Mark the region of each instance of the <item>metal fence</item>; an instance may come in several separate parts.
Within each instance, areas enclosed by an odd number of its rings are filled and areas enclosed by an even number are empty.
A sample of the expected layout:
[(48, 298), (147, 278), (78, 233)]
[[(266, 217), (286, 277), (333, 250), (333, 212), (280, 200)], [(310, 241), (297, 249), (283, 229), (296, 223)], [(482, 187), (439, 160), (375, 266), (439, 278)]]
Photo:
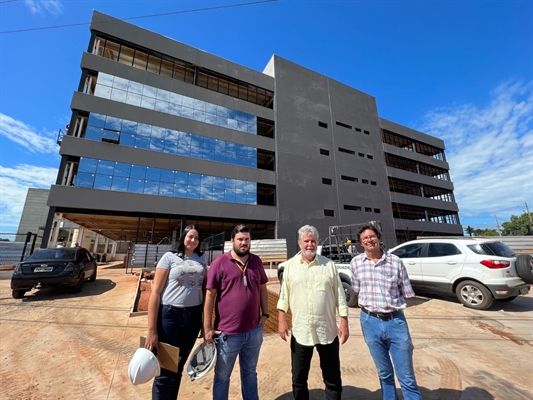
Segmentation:
[(0, 241), (0, 265), (14, 265), (20, 262), (34, 252), (36, 237), (37, 235), (30, 232), (23, 235), (19, 233), (15, 234), (11, 233), (0, 233), (0, 236), (25, 236), (25, 242)]

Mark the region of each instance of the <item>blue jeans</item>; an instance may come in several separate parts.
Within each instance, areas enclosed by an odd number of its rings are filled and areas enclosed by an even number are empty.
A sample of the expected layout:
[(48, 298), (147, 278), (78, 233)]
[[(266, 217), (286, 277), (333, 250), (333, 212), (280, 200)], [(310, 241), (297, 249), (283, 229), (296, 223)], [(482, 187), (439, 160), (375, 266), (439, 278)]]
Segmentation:
[(164, 400), (177, 399), (183, 370), (188, 357), (195, 343), (201, 328), (202, 322), (203, 305), (199, 305), (194, 307), (178, 308), (162, 305), (159, 310), (157, 325), (158, 338), (159, 342), (163, 342), (178, 347), (180, 350), (178, 368), (178, 373), (165, 369), (161, 368), (161, 375), (155, 378), (152, 387), (152, 400)]
[(238, 354), (239, 360), (241, 379), (241, 391), (243, 400), (259, 400), (258, 394), (257, 375), (256, 368), (263, 339), (263, 326), (259, 325), (246, 333), (230, 335), (220, 334), (216, 344), (218, 354), (215, 369), (215, 373), (213, 387), (213, 400), (227, 400), (229, 395), (229, 387), (231, 374)]
[(366, 313), (360, 312), (360, 321), (363, 334), (377, 369), (384, 400), (398, 400), (395, 384), (394, 375), (395, 371), (402, 390), (403, 396), (405, 400), (421, 400), (421, 396), (419, 388), (416, 381), (413, 363), (413, 353), (414, 347), (412, 343), (406, 319), (404, 314), (400, 314), (393, 318), (387, 321), (383, 321)]

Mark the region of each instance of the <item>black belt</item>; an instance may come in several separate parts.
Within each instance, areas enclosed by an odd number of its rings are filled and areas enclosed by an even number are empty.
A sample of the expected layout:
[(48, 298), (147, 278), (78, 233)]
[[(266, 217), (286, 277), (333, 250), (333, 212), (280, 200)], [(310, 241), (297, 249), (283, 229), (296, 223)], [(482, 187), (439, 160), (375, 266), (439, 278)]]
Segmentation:
[(360, 309), (365, 313), (384, 321), (387, 321), (401, 314), (403, 314), (403, 310), (399, 310), (388, 313), (375, 313), (370, 311), (363, 307)]

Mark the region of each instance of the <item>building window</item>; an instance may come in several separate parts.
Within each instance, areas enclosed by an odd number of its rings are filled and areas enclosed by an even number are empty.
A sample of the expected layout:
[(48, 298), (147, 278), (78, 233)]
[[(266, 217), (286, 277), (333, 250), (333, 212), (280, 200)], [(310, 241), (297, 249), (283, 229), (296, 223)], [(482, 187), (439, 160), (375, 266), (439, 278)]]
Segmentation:
[[(99, 33), (95, 40), (93, 54), (139, 69), (198, 86), (221, 93), (272, 109), (274, 93), (270, 91), (230, 77), (192, 64), (148, 49)], [(197, 76), (195, 83), (195, 72)]]
[(276, 186), (272, 185), (215, 176), (129, 164), (111, 161), (86, 158), (81, 158), (76, 175), (75, 186), (105, 190), (109, 190), (162, 196), (186, 198), (255, 205), (276, 206)]
[(322, 149), (320, 149), (320, 154), (322, 155), (329, 156), (329, 150), (325, 149), (320, 148)]
[(95, 96), (152, 110), (226, 128), (271, 138), (274, 138), (274, 124), (270, 121), (258, 118), (254, 115), (249, 114), (171, 92), (100, 72), (98, 76), (97, 83), (94, 92)]
[(355, 151), (349, 150), (350, 149), (340, 148), (339, 146), (338, 150), (341, 152), (347, 153), (348, 154), (355, 155)]
[(344, 207), (345, 210), (356, 211), (361, 211), (361, 207), (360, 206), (348, 205), (345, 204)]
[(361, 132), (361, 129), (356, 127), (355, 130), (357, 132)]
[(318, 121), (318, 123), (319, 127), (326, 128), (328, 128), (328, 124), (324, 122)]
[(389, 153), (385, 153), (385, 161), (387, 166), (411, 172), (418, 173), (424, 175), (433, 177), (441, 180), (450, 181), (448, 170), (441, 168), (422, 163), (402, 157), (397, 156)]
[(364, 130), (364, 134), (370, 135), (370, 132), (366, 130)]
[(383, 142), (408, 151), (415, 151), (420, 154), (440, 160), (445, 161), (445, 157), (444, 150), (403, 136), (385, 129), (381, 129), (381, 138)]
[(324, 216), (330, 217), (334, 217), (334, 210), (326, 209), (324, 209)]
[(91, 113), (88, 118), (87, 126), (83, 137), (90, 140), (105, 141), (131, 147), (167, 153), (181, 156), (207, 160), (236, 165), (273, 171), (275, 167), (275, 153), (236, 143), (206, 137), (136, 122), (95, 113)]
[(352, 126), (339, 121), (336, 121), (336, 125), (339, 126), (349, 129), (352, 129)]
[(358, 153), (359, 158), (360, 157), (364, 157), (365, 156), (364, 153)]
[(372, 181), (369, 183), (373, 186), (377, 186), (377, 182), (376, 181)]
[(326, 185), (332, 185), (332, 179), (326, 178), (322, 178), (322, 183)]
[(365, 212), (372, 212), (372, 208), (368, 207), (365, 207)]
[(355, 182), (358, 182), (358, 178), (344, 175), (341, 175), (341, 179), (344, 180)]
[(364, 184), (368, 184), (370, 182), (366, 179), (362, 179), (362, 183)]
[(380, 214), (378, 213), (380, 213), (380, 209), (376, 208), (374, 208), (374, 213)]
[(369, 159), (373, 159), (373, 155), (367, 155), (368, 160)]

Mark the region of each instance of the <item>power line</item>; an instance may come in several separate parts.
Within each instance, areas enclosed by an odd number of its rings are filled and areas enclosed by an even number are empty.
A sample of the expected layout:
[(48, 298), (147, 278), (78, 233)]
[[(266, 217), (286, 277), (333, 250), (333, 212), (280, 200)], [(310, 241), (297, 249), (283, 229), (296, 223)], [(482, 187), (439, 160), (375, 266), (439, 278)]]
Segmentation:
[[(122, 20), (130, 20), (147, 18), (160, 17), (164, 16), (181, 14), (198, 12), (203, 11), (209, 11), (214, 10), (247, 6), (271, 2), (275, 2), (279, 0), (263, 0), (259, 1), (236, 4), (204, 8), (180, 11), (171, 12), (156, 14), (147, 15), (122, 18), (110, 19), (97, 22), (102, 23), (109, 22), (113, 21), (117, 19)], [(31, 31), (55, 29), (63, 28), (86, 25), (90, 25), (90, 22), (85, 22), (81, 23), (77, 23), (44, 27), (20, 29), (16, 30), (4, 31), (0, 32), (0, 34), (5, 34), (25, 32)], [(3, 2), (12, 1), (18, 1), (16, 0), (6, 0)]]

